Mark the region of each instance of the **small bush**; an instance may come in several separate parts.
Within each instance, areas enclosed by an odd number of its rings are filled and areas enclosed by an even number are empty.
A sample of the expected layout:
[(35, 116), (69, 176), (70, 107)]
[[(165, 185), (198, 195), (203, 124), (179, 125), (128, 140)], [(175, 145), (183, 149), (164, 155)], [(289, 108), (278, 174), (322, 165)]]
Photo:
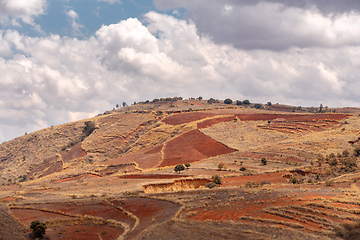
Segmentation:
[(266, 158), (262, 158), (261, 161), (262, 165), (267, 165), (267, 159)]
[(190, 163), (185, 163), (185, 167), (188, 168), (190, 167)]
[(254, 188), (259, 187), (260, 184), (259, 183), (251, 182), (247, 182), (245, 185), (245, 187), (250, 188)]
[(208, 183), (207, 183), (204, 185), (208, 188), (210, 188), (210, 189), (218, 186), (216, 183), (212, 182)]
[(216, 184), (221, 184), (222, 182), (222, 180), (220, 176), (219, 175), (215, 175), (213, 176), (212, 177), (212, 182)]
[(246, 168), (244, 167), (242, 167), (238, 170), (242, 171), (246, 171)]
[(335, 231), (336, 236), (340, 237), (346, 240), (358, 240), (360, 235), (360, 223), (353, 224), (345, 223), (343, 224), (341, 224), (341, 225), (334, 228), (334, 233)]
[(222, 170), (224, 168), (225, 170), (225, 164), (223, 162), (219, 162), (218, 165), (218, 170)]
[(31, 238), (35, 239), (36, 238), (43, 238), (43, 236), (46, 232), (46, 228), (47, 228), (45, 223), (41, 223), (40, 221), (36, 220), (32, 222), (30, 226), (30, 230), (31, 228), (32, 230)]

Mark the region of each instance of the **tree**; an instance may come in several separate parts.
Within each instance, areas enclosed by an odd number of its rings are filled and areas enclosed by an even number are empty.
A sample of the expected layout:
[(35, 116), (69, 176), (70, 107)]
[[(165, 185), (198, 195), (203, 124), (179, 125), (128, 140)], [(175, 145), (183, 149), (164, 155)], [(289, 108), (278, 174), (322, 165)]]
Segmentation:
[(216, 100), (214, 98), (211, 98), (206, 102), (210, 104), (216, 103)]
[(119, 108), (119, 104), (116, 104), (116, 108)]
[(190, 163), (185, 163), (185, 167), (188, 169), (190, 167)]
[(323, 105), (321, 104), (320, 103), (319, 112), (321, 113), (323, 109)]
[(185, 169), (184, 165), (180, 164), (176, 166), (175, 166), (174, 170), (175, 172), (179, 172), (179, 173), (184, 170), (185, 170)]
[(225, 164), (223, 162), (219, 162), (218, 165), (218, 170), (222, 170), (222, 168), (225, 168)]
[(228, 98), (224, 100), (224, 103), (227, 104), (231, 104), (234, 102), (229, 98)]
[(241, 103), (244, 105), (250, 105), (250, 101), (249, 100), (245, 100)]
[(127, 107), (129, 105), (125, 102), (122, 103), (123, 107)]
[(236, 105), (243, 105), (242, 101), (236, 100)]
[(213, 176), (212, 177), (212, 182), (216, 184), (221, 184), (222, 182), (222, 180), (220, 176), (219, 175), (215, 175)]
[(262, 165), (267, 165), (267, 159), (263, 157), (261, 160)]
[(30, 226), (30, 229), (32, 229), (32, 238), (43, 238), (43, 236), (46, 232), (46, 228), (47, 228), (45, 223), (42, 223), (38, 220), (36, 220), (32, 222)]
[(262, 108), (262, 104), (256, 104), (255, 103), (254, 108), (259, 109), (260, 109)]
[(203, 98), (204, 97), (199, 96), (198, 99), (199, 100), (201, 101)]

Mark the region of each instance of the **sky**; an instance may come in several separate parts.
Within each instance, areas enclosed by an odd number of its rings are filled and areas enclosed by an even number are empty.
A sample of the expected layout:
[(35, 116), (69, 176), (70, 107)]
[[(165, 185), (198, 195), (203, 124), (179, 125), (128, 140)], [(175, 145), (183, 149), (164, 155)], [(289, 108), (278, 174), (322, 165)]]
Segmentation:
[(360, 100), (360, 1), (355, 0), (132, 0), (0, 0), (0, 142), (7, 141), (15, 137), (47, 127), (94, 116), (114, 108), (117, 104), (138, 102), (156, 98), (180, 96), (184, 98), (195, 97), (241, 100), (248, 99), (252, 102), (264, 103), (268, 102), (289, 104), (299, 106), (359, 107)]

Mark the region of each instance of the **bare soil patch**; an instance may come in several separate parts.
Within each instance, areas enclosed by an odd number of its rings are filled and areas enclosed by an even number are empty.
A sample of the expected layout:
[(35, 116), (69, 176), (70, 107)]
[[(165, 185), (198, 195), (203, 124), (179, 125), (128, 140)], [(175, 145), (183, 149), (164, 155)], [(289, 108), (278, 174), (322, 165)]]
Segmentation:
[(180, 164), (190, 163), (198, 161), (207, 158), (229, 153), (237, 151), (232, 149), (231, 149), (221, 143), (217, 142), (201, 133), (197, 130), (192, 130), (192, 131), (185, 133), (178, 137), (170, 141), (165, 145), (164, 150), (164, 157), (163, 161), (160, 165), (160, 167), (169, 166)]
[(208, 117), (212, 117), (217, 115), (211, 112), (191, 112), (189, 113), (185, 113), (175, 114), (165, 118), (163, 121), (164, 123), (172, 125), (178, 125), (191, 122), (200, 120)]
[(215, 118), (207, 120), (205, 120), (197, 124), (198, 129), (205, 128), (212, 126), (212, 125), (220, 123), (225, 122), (233, 121), (235, 117), (236, 116), (231, 116), (229, 117), (225, 117)]
[(163, 145), (158, 145), (156, 146), (144, 149), (141, 150), (131, 154), (118, 158), (110, 160), (105, 162), (106, 165), (115, 165), (119, 164), (132, 163), (136, 162), (140, 168), (144, 169), (156, 167), (160, 162), (161, 160), (161, 151), (163, 147)]
[(188, 177), (191, 175), (179, 175), (161, 174), (129, 174), (131, 175), (126, 175), (120, 176), (120, 178), (125, 179), (168, 179), (179, 178)]

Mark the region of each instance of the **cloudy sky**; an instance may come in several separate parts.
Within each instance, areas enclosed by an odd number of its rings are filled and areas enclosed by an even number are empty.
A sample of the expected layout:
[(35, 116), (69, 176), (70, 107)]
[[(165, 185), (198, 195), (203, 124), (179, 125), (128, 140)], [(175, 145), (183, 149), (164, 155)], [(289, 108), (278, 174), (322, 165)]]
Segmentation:
[(303, 106), (318, 106), (322, 104), (329, 107), (360, 106), (360, 1), (352, 0), (152, 0), (0, 0), (0, 142), (46, 127), (93, 116), (111, 109), (124, 101), (130, 103), (172, 96), (214, 98), (223, 99), (228, 98), (264, 103), (268, 101)]

